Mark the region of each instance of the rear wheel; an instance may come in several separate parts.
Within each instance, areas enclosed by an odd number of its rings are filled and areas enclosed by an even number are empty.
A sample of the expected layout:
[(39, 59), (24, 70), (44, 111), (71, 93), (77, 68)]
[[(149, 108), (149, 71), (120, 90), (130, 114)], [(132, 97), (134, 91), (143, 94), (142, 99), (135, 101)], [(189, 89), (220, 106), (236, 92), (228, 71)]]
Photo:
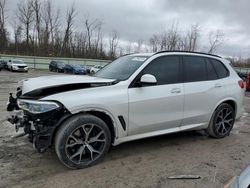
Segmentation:
[(224, 103), (223, 103), (216, 109), (210, 121), (209, 125), (207, 129), (207, 133), (212, 137), (217, 138), (224, 138), (224, 137), (229, 135), (231, 130), (232, 130), (235, 120), (235, 112), (232, 106), (228, 104)]
[(76, 169), (85, 168), (96, 164), (102, 160), (107, 152), (110, 146), (111, 140), (111, 135), (109, 130), (105, 122), (96, 116), (90, 115), (84, 114), (86, 115), (80, 115), (74, 116), (63, 123), (57, 133), (55, 140), (55, 149), (58, 156), (62, 163), (66, 166), (70, 168)]

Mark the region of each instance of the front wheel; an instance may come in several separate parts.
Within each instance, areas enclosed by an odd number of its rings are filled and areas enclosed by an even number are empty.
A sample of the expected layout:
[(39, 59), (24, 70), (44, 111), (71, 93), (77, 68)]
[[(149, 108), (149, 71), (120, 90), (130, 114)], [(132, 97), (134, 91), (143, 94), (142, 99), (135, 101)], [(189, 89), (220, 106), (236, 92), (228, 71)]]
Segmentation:
[(73, 169), (79, 169), (88, 167), (98, 163), (102, 160), (109, 149), (111, 141), (111, 135), (109, 129), (104, 121), (97, 117), (92, 115), (85, 114), (81, 114), (72, 117), (62, 124), (56, 135), (55, 142), (55, 149), (58, 156), (62, 163), (66, 166)]
[(232, 130), (235, 120), (235, 112), (232, 106), (228, 104), (224, 103), (223, 103), (216, 109), (210, 121), (209, 125), (207, 129), (207, 133), (212, 137), (217, 138), (224, 138), (224, 137), (229, 135), (231, 130)]

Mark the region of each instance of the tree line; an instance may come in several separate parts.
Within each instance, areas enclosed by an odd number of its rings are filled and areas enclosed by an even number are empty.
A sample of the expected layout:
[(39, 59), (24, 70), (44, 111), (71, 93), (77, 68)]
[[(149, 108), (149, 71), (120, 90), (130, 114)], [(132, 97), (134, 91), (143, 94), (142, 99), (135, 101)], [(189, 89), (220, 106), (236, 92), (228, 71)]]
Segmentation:
[[(99, 19), (94, 19), (88, 16), (81, 18), (81, 23), (76, 23), (76, 19), (78, 15), (74, 3), (69, 7), (65, 15), (60, 11), (59, 7), (54, 6), (51, 0), (20, 0), (15, 11), (15, 16), (11, 19), (7, 17), (7, 12), (8, 0), (0, 0), (0, 53), (23, 55), (46, 56), (71, 57), (84, 58), (113, 59), (124, 54), (138, 52), (154, 52), (164, 50), (170, 50), (201, 51), (211, 53), (215, 53), (223, 42), (224, 36), (221, 31), (211, 31), (207, 37), (208, 44), (205, 51), (201, 49), (199, 42), (201, 38), (202, 28), (197, 24), (191, 25), (189, 30), (185, 32), (180, 30), (178, 24), (173, 23), (171, 27), (161, 32), (153, 34), (147, 41), (140, 40), (129, 42), (125, 45), (121, 45), (119, 33), (115, 30), (110, 33), (104, 33), (102, 29), (104, 23)], [(6, 26), (7, 19), (11, 24), (11, 29)], [(80, 25), (81, 29), (75, 29), (76, 24)]]

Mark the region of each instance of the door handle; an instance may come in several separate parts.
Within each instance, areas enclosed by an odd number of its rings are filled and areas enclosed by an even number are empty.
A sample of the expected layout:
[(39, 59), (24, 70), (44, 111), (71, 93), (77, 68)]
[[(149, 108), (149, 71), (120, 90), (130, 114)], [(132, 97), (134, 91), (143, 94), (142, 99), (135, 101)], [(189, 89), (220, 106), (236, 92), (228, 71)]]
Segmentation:
[(175, 88), (171, 90), (171, 93), (180, 93), (182, 91), (178, 88)]
[(214, 87), (217, 88), (221, 88), (222, 86), (222, 85), (217, 83), (217, 85), (216, 83)]

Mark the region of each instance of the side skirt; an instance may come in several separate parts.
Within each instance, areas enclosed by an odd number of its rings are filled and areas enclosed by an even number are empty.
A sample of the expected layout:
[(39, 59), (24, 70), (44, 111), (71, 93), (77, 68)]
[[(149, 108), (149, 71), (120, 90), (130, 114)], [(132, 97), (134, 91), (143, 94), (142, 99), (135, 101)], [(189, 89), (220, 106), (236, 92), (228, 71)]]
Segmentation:
[(141, 139), (151, 137), (163, 135), (173, 133), (180, 132), (188, 130), (200, 130), (204, 129), (207, 125), (207, 123), (202, 123), (198, 124), (195, 124), (189, 125), (178, 127), (173, 128), (164, 130), (157, 131), (145, 133), (134, 135), (124, 137), (116, 139), (113, 144), (115, 146), (125, 142)]

